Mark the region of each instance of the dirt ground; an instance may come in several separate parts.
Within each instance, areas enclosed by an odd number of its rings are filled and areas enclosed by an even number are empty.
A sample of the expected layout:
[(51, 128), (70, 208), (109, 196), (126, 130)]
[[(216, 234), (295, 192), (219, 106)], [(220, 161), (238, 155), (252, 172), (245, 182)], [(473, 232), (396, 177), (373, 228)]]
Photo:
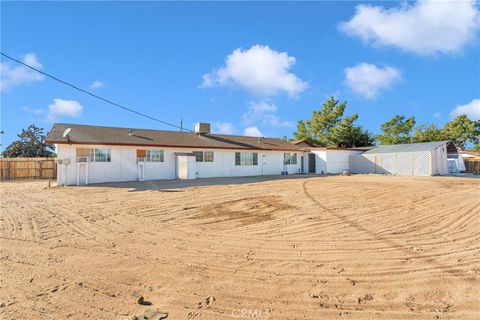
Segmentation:
[[(1, 205), (0, 226), (1, 246), (0, 319), (130, 319), (149, 310), (168, 312), (170, 319), (480, 319), (480, 179), (445, 177), (420, 178), (366, 175), (318, 177), (208, 179), (186, 182), (166, 181), (105, 184), (80, 187), (49, 188), (46, 181), (1, 183)], [(142, 306), (135, 301), (141, 295), (146, 301)]]

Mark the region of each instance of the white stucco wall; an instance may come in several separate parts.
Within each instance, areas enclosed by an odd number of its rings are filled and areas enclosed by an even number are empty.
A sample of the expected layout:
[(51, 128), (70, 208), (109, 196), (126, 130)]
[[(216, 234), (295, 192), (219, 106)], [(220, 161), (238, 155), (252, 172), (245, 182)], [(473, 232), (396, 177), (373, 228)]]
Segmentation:
[(326, 168), (327, 155), (326, 150), (311, 150), (311, 153), (315, 154), (315, 173), (318, 174), (325, 174), (327, 166)]
[(327, 150), (327, 173), (335, 174), (336, 173), (341, 173), (349, 170), (350, 162), (349, 164), (350, 155), (355, 155), (362, 154), (364, 151), (346, 150)]
[[(70, 165), (58, 165), (58, 171), (57, 180), (59, 184), (73, 185), (77, 184), (77, 175), (76, 148), (104, 148), (111, 149), (111, 162), (88, 162), (88, 183), (114, 182), (121, 181), (133, 181), (138, 180), (138, 166), (136, 156), (136, 149), (164, 150), (164, 162), (144, 162), (144, 180), (176, 179), (175, 152), (214, 151), (214, 162), (195, 162), (195, 169), (196, 178), (240, 176), (272, 175), (279, 174), (284, 170), (283, 162), (285, 151), (258, 151), (258, 166), (235, 166), (235, 152), (239, 152), (239, 150), (182, 149), (116, 146), (92, 145), (57, 145), (57, 159), (70, 159)], [(292, 174), (300, 172), (302, 156), (307, 157), (306, 153), (297, 151), (297, 165), (287, 165), (288, 174)]]
[(344, 171), (349, 170), (349, 161), (350, 155), (362, 154), (364, 151), (344, 150), (338, 150), (320, 149), (316, 150), (314, 149), (310, 151), (315, 154), (316, 162), (316, 174), (327, 173), (332, 174), (341, 173)]

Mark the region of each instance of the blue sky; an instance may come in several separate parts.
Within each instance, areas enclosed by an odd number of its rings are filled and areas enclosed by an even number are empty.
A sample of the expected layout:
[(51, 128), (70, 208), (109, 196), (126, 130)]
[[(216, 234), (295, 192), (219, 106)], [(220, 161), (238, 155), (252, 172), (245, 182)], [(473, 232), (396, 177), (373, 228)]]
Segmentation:
[[(1, 2), (1, 51), (97, 94), (169, 122), (179, 124), (181, 118), (188, 129), (197, 121), (210, 122), (216, 132), (273, 136), (293, 136), (296, 120), (308, 118), (331, 95), (348, 102), (346, 113), (360, 113), (359, 123), (377, 134), (380, 124), (396, 114), (414, 115), (419, 123), (434, 123), (441, 125), (459, 113), (467, 113), (473, 118), (480, 118), (480, 52), (478, 40), (480, 21), (479, 2), (462, 1), (457, 3), (419, 2), (375, 2), (260, 2), (166, 2), (71, 2)], [(7, 146), (21, 129), (32, 123), (49, 130), (53, 122), (62, 122), (143, 128), (171, 129), (163, 125), (126, 112), (24, 69), (2, 57), (1, 120), (3, 146)]]

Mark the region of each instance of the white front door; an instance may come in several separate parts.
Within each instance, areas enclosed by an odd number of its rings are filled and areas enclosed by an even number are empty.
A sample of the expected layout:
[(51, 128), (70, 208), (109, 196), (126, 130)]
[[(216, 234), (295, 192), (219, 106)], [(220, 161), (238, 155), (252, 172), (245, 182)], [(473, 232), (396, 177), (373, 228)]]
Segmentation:
[(195, 156), (189, 155), (177, 155), (176, 158), (176, 178), (179, 179), (195, 179), (196, 177), (196, 160)]
[(85, 163), (78, 163), (77, 171), (78, 169), (77, 176), (77, 185), (84, 185), (88, 184), (88, 165)]
[(176, 157), (177, 165), (177, 179), (188, 179), (188, 160), (186, 156), (178, 156)]
[(139, 163), (138, 166), (138, 180), (140, 181), (144, 181), (144, 165), (143, 163)]

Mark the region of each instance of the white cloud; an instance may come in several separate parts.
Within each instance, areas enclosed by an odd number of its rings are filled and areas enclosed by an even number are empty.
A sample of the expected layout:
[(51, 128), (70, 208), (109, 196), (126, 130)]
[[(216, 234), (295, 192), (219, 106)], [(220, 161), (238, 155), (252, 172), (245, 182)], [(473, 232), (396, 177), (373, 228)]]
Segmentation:
[(273, 127), (282, 127), (291, 128), (294, 126), (293, 122), (285, 120), (281, 120), (277, 115), (272, 114), (268, 114), (263, 117), (263, 124), (266, 125)]
[(35, 53), (26, 53), (23, 58), (23, 62), (35, 68), (40, 69), (44, 66), (39, 62), (37, 57)]
[(253, 127), (248, 127), (244, 129), (244, 135), (247, 136), (262, 137), (264, 136), (262, 132), (261, 133), (257, 126), (251, 126)]
[(434, 118), (437, 118), (438, 119), (442, 117), (442, 113), (440, 112), (434, 112), (433, 114)]
[[(28, 84), (45, 79), (43, 75), (35, 71), (23, 66), (14, 66), (8, 63), (0, 63), (0, 72), (1, 76), (0, 85), (0, 91), (3, 92), (7, 91), (16, 86)], [(24, 55), (22, 61), (27, 64), (38, 69), (42, 69), (42, 64), (39, 62), (35, 53), (29, 53)]]
[(224, 122), (225, 123), (219, 122), (215, 122), (213, 128), (214, 133), (231, 135), (232, 134), (236, 133), (236, 130), (232, 123)]
[(90, 87), (88, 88), (93, 89), (97, 89), (105, 86), (106, 85), (102, 82), (98, 80), (96, 80), (88, 86)]
[(344, 84), (352, 90), (352, 91), (369, 99), (376, 98), (380, 91), (390, 88), (395, 82), (401, 79), (401, 72), (395, 68), (387, 66), (383, 68), (375, 66), (376, 65), (365, 63), (361, 63), (355, 66), (344, 70), (345, 76)]
[(289, 71), (297, 61), (285, 52), (278, 52), (267, 46), (256, 45), (246, 50), (239, 48), (234, 50), (226, 59), (224, 67), (203, 75), (203, 81), (200, 87), (205, 88), (215, 86), (227, 86), (231, 85), (240, 87), (255, 95), (266, 96), (272, 96), (281, 93), (285, 93), (294, 97), (306, 89), (308, 84)]
[(371, 42), (375, 45), (384, 46), (393, 46), (417, 54), (454, 53), (460, 51), (463, 47), (475, 39), (480, 26), (480, 14), (475, 0), (445, 1), (420, 0), (410, 6), (406, 1), (399, 7), (388, 9), (379, 6), (363, 5), (357, 6), (355, 15), (348, 21), (340, 25), (340, 29), (349, 35), (359, 37), (365, 42)]
[(69, 117), (74, 118), (80, 116), (83, 110), (82, 105), (78, 101), (72, 100), (67, 100), (56, 98), (53, 103), (48, 106), (47, 121), (52, 122), (56, 121), (58, 118), (65, 117)]
[(450, 112), (451, 116), (455, 117), (459, 115), (466, 114), (470, 119), (475, 120), (480, 120), (480, 99), (475, 99), (471, 101), (471, 102), (464, 105), (459, 105), (454, 109)]
[(279, 117), (275, 114), (278, 110), (275, 104), (264, 101), (259, 102), (251, 101), (249, 104), (249, 110), (244, 114), (242, 118), (243, 124), (247, 126), (251, 126), (256, 123), (260, 123), (267, 126), (276, 127), (291, 127), (293, 126), (292, 122), (288, 121), (281, 121)]
[(268, 103), (264, 101), (260, 102), (256, 102), (252, 101), (249, 103), (249, 107), (248, 112), (245, 113), (242, 118), (244, 124), (248, 126), (253, 124), (258, 121), (262, 120), (263, 117), (267, 114), (271, 114), (277, 112), (277, 108), (274, 104)]

